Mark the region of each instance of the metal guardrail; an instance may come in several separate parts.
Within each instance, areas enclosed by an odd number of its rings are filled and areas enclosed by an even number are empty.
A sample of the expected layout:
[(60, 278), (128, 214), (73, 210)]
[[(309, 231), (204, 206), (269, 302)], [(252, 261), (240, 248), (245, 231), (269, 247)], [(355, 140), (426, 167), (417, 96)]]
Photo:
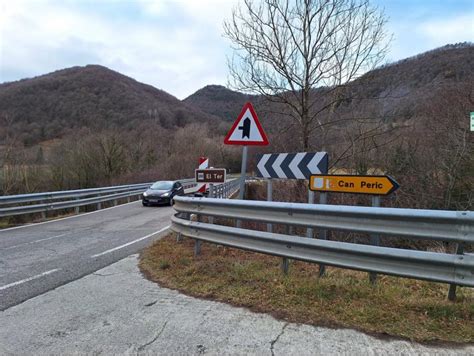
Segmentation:
[(100, 188), (96, 188), (72, 190), (48, 192), (26, 194), (1, 196), (0, 199), (0, 205), (6, 205), (22, 203), (29, 203), (37, 201), (72, 198), (77, 198), (87, 196), (109, 193), (116, 193), (118, 192), (142, 189), (146, 189), (153, 183), (144, 183), (142, 184), (115, 186)]
[[(5, 206), (0, 209), (0, 217), (28, 214), (41, 212), (42, 213), (61, 209), (72, 208), (78, 208), (82, 206), (97, 204), (97, 208), (100, 209), (103, 202), (114, 201), (115, 204), (118, 199), (129, 198), (140, 195), (154, 183), (146, 183), (96, 188), (50, 192), (37, 193), (5, 196), (0, 196), (0, 206)], [(195, 191), (192, 188), (196, 185), (193, 178), (179, 180), (185, 189), (186, 193), (191, 193)], [(38, 204), (30, 204), (30, 203), (41, 202)], [(29, 205), (18, 205), (25, 204)]]
[(432, 238), (445, 241), (455, 241), (465, 244), (474, 242), (474, 212), (461, 212), (344, 206), (316, 205), (307, 204), (177, 197), (174, 207), (178, 214), (172, 218), (172, 230), (190, 238), (282, 257), (365, 271), (474, 287), (474, 254), (450, 254), (374, 246), (334, 241), (321, 240), (210, 224), (201, 222), (190, 221), (183, 218), (195, 214), (207, 216), (231, 218), (298, 226), (315, 227), (427, 239)]
[(174, 208), (183, 209), (190, 213), (200, 214), (280, 224), (337, 230), (343, 230), (391, 235), (399, 237), (404, 236), (426, 239), (473, 243), (474, 225), (474, 212), (468, 211), (453, 211), (360, 207), (350, 206), (273, 202), (237, 200), (233, 201), (219, 200), (215, 201), (194, 199), (190, 200), (178, 199)]
[(240, 187), (239, 183), (239, 179), (231, 179), (226, 182), (226, 183), (215, 185), (210, 184), (209, 191), (209, 197), (218, 198), (229, 198), (239, 191), (239, 187)]

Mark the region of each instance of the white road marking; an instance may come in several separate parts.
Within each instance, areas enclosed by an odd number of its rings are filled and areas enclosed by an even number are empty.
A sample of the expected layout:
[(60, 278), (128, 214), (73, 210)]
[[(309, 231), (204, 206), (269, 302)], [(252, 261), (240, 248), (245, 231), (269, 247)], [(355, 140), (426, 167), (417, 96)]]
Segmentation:
[(31, 277), (15, 282), (5, 285), (0, 287), (0, 290), (4, 290), (15, 286), (21, 284), (34, 280), (53, 273), (58, 271), (61, 269), (54, 269), (42, 273), (38, 275)]
[(122, 204), (115, 206), (107, 208), (101, 209), (86, 213), (82, 213), (77, 215), (51, 220), (46, 221), (37, 223), (28, 224), (20, 226), (12, 227), (10, 228), (0, 229), (0, 233), (7, 231), (23, 228), (35, 226), (44, 224), (51, 223), (64, 220), (81, 217), (92, 214), (105, 211), (108, 210), (125, 206), (131, 204), (135, 204), (139, 202), (141, 202), (141, 200), (137, 200), (139, 201), (135, 201), (128, 203)]
[(170, 225), (167, 226), (159, 230), (140, 238), (127, 243), (108, 250), (98, 254), (92, 255), (91, 258), (95, 258), (118, 250), (128, 246), (146, 239), (164, 231), (170, 228)]
[(67, 235), (70, 233), (65, 233), (63, 234), (62, 234), (50, 237), (37, 240), (20, 244), (12, 246), (7, 247), (5, 248), (1, 248), (1, 250), (7, 250), (15, 248), (26, 245), (37, 243), (49, 240)]

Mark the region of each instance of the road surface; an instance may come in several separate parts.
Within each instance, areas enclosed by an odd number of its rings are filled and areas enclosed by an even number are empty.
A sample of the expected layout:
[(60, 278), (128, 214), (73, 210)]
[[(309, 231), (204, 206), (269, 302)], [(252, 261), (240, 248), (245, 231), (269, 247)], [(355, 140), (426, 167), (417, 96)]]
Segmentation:
[(0, 355), (202, 355), (365, 355), (474, 355), (474, 346), (428, 346), (401, 340), (380, 339), (351, 329), (335, 329), (290, 323), (275, 319), (269, 315), (255, 313), (218, 302), (193, 298), (159, 286), (143, 278), (137, 267), (137, 255), (132, 255), (99, 271), (50, 291), (0, 313)]
[(170, 223), (170, 218), (174, 210), (170, 207), (143, 207), (138, 201), (111, 208), (61, 219), (9, 229), (0, 230), (0, 310), (3, 310), (98, 270), (138, 251), (150, 243), (166, 230)]

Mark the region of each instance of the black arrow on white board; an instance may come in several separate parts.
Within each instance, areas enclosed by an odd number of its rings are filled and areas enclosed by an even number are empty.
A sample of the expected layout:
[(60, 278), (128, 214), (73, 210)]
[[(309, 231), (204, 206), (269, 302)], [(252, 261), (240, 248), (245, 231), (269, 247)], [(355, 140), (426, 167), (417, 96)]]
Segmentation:
[(257, 165), (257, 176), (261, 177), (270, 178), (295, 179), (309, 179), (312, 174), (326, 174), (328, 169), (328, 156), (326, 152), (314, 152), (312, 153), (304, 152), (298, 153), (290, 153), (268, 154), (264, 154), (260, 156)]

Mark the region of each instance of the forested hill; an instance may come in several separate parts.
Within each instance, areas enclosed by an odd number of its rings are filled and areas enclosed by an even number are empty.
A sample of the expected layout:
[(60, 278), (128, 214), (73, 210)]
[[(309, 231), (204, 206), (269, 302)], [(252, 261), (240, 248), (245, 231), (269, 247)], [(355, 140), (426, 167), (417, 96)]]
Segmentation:
[[(355, 110), (362, 114), (387, 112), (395, 110), (404, 118), (408, 119), (419, 113), (420, 107), (419, 103), (427, 98), (449, 92), (461, 90), (472, 85), (474, 81), (474, 46), (471, 42), (452, 45), (448, 45), (396, 62), (388, 64), (368, 73), (350, 85), (352, 97), (363, 98), (378, 98), (378, 102), (350, 100), (341, 106), (342, 113)], [(249, 99), (258, 102), (258, 97), (250, 97), (222, 86), (210, 85), (199, 90), (183, 101), (219, 117), (224, 120), (234, 120), (244, 102)], [(314, 95), (319, 95), (316, 90)]]
[(190, 122), (216, 122), (216, 118), (184, 103), (173, 96), (163, 91), (142, 83), (102, 66), (88, 65), (84, 67), (73, 67), (37, 77), (9, 83), (0, 84), (0, 115), (2, 115), (3, 130), (0, 130), (0, 135), (4, 136), (7, 129), (10, 136), (21, 136), (20, 139), (24, 144), (29, 145), (53, 138), (60, 138), (80, 128), (87, 128), (93, 131), (111, 129), (125, 130), (138, 128), (148, 121), (156, 122), (164, 128), (183, 127)]
[(220, 85), (208, 85), (186, 98), (183, 102), (199, 108), (203, 111), (219, 117), (227, 121), (231, 121), (235, 120), (245, 102), (258, 100), (256, 96), (246, 95), (242, 93), (232, 90)]

